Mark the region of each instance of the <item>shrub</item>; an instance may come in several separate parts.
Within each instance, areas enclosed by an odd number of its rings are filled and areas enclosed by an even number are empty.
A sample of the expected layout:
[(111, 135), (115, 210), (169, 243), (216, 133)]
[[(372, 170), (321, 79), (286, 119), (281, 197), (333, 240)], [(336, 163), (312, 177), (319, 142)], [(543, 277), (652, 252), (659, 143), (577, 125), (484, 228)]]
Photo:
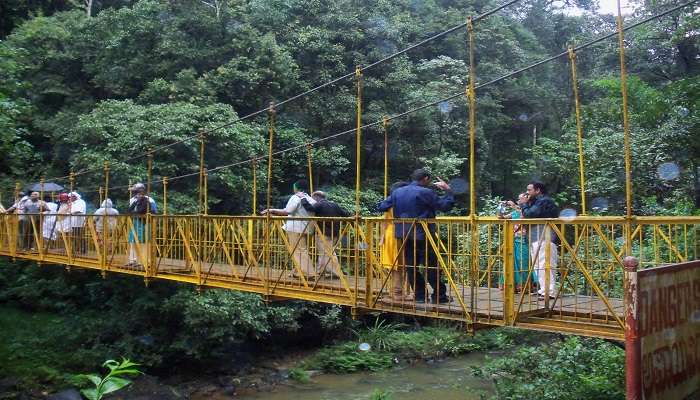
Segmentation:
[(483, 367), (475, 368), (474, 373), (478, 376), (490, 377), (493, 381), (496, 389), (496, 395), (492, 399), (508, 399), (535, 398), (547, 400), (571, 400), (586, 399), (609, 400), (624, 399), (624, 350), (600, 340), (575, 337), (569, 337), (562, 341), (520, 348), (512, 354), (491, 360)]
[(386, 353), (374, 351), (360, 351), (356, 342), (350, 342), (323, 349), (304, 362), (304, 365), (311, 369), (320, 369), (327, 372), (338, 373), (349, 373), (363, 370), (376, 371), (388, 368), (392, 365), (392, 356)]
[(296, 367), (295, 368), (291, 368), (288, 375), (289, 379), (302, 383), (309, 383), (310, 381), (310, 376), (304, 369)]

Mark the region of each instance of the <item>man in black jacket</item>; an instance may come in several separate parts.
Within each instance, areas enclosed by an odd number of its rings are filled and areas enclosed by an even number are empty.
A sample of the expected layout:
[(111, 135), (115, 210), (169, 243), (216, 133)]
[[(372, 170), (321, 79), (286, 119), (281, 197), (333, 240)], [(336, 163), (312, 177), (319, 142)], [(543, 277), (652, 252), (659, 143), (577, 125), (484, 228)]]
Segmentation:
[[(334, 247), (339, 239), (341, 225), (341, 221), (317, 221), (319, 227), (316, 231), (316, 245), (318, 256), (318, 263), (317, 270), (319, 273), (333, 277), (342, 273), (338, 259), (334, 251)], [(309, 212), (313, 212), (316, 217), (339, 218), (352, 216), (349, 212), (336, 203), (326, 199), (326, 194), (321, 191), (314, 191), (311, 197), (317, 202), (312, 204), (306, 199), (302, 197), (301, 202), (302, 206)]]
[[(557, 247), (553, 240), (553, 232), (546, 224), (530, 225), (530, 256), (533, 261), (533, 266), (536, 271), (539, 287), (538, 294), (542, 297), (548, 296), (552, 298), (556, 296), (555, 285), (556, 287), (556, 271), (559, 259)], [(558, 218), (559, 212), (558, 207), (551, 197), (547, 194), (546, 186), (540, 181), (533, 181), (527, 186), (527, 190), (529, 201), (522, 208), (522, 213), (525, 218)], [(549, 276), (545, 273), (549, 267)]]

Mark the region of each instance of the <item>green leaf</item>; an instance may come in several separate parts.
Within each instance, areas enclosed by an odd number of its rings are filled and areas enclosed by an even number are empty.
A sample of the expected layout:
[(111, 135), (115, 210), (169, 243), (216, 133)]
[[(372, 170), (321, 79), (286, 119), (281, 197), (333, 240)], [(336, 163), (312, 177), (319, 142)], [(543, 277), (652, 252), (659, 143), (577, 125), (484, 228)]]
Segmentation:
[(105, 367), (110, 368), (108, 369), (113, 370), (119, 366), (119, 364), (117, 361), (113, 360), (108, 360), (104, 362), (102, 366)]
[(127, 375), (137, 375), (141, 373), (139, 370), (135, 369), (114, 369), (110, 374), (110, 376)]
[(100, 395), (98, 398), (98, 394), (96, 389), (82, 389), (81, 392), (88, 400), (98, 400), (102, 397)]
[(83, 378), (85, 378), (92, 382), (95, 386), (97, 386), (102, 382), (102, 378), (100, 376), (93, 374), (80, 374), (82, 375), (78, 375), (78, 377)]
[(109, 377), (103, 384), (101, 390), (102, 394), (106, 394), (111, 393), (131, 384), (133, 382), (130, 380), (121, 378), (113, 377)]

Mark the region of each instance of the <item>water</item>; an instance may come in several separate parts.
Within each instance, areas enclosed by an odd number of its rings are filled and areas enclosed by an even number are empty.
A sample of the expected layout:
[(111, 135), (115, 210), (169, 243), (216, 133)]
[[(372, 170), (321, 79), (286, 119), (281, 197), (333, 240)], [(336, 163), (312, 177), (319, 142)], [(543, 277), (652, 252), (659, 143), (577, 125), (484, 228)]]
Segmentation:
[(426, 400), (430, 399), (451, 400), (479, 400), (481, 394), (492, 394), (492, 388), (487, 380), (474, 377), (471, 373), (471, 366), (482, 366), (484, 357), (480, 353), (428, 364), (423, 363), (374, 373), (360, 373), (340, 375), (326, 374), (313, 377), (308, 384), (297, 383), (277, 386), (273, 392), (259, 393), (252, 395), (244, 395), (236, 398), (248, 400), (258, 399), (273, 400), (303, 399), (308, 400), (362, 400), (369, 399), (372, 393), (377, 389), (389, 392), (393, 400)]

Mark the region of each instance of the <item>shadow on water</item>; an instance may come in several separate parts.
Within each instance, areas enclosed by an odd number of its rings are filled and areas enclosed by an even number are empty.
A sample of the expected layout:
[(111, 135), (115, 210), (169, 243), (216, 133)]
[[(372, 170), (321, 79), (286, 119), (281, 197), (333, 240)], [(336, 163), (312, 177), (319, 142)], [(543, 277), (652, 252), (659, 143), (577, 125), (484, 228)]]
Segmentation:
[(326, 374), (313, 377), (309, 384), (297, 384), (281, 385), (271, 392), (240, 396), (239, 399), (251, 400), (255, 399), (276, 400), (300, 399), (309, 400), (354, 400), (369, 399), (372, 393), (378, 389), (391, 394), (393, 400), (426, 400), (430, 399), (451, 400), (478, 400), (482, 394), (492, 394), (492, 387), (488, 381), (472, 376), (470, 367), (482, 365), (484, 358), (484, 354), (475, 354), (432, 363), (424, 363), (373, 373), (359, 373), (342, 375)]

